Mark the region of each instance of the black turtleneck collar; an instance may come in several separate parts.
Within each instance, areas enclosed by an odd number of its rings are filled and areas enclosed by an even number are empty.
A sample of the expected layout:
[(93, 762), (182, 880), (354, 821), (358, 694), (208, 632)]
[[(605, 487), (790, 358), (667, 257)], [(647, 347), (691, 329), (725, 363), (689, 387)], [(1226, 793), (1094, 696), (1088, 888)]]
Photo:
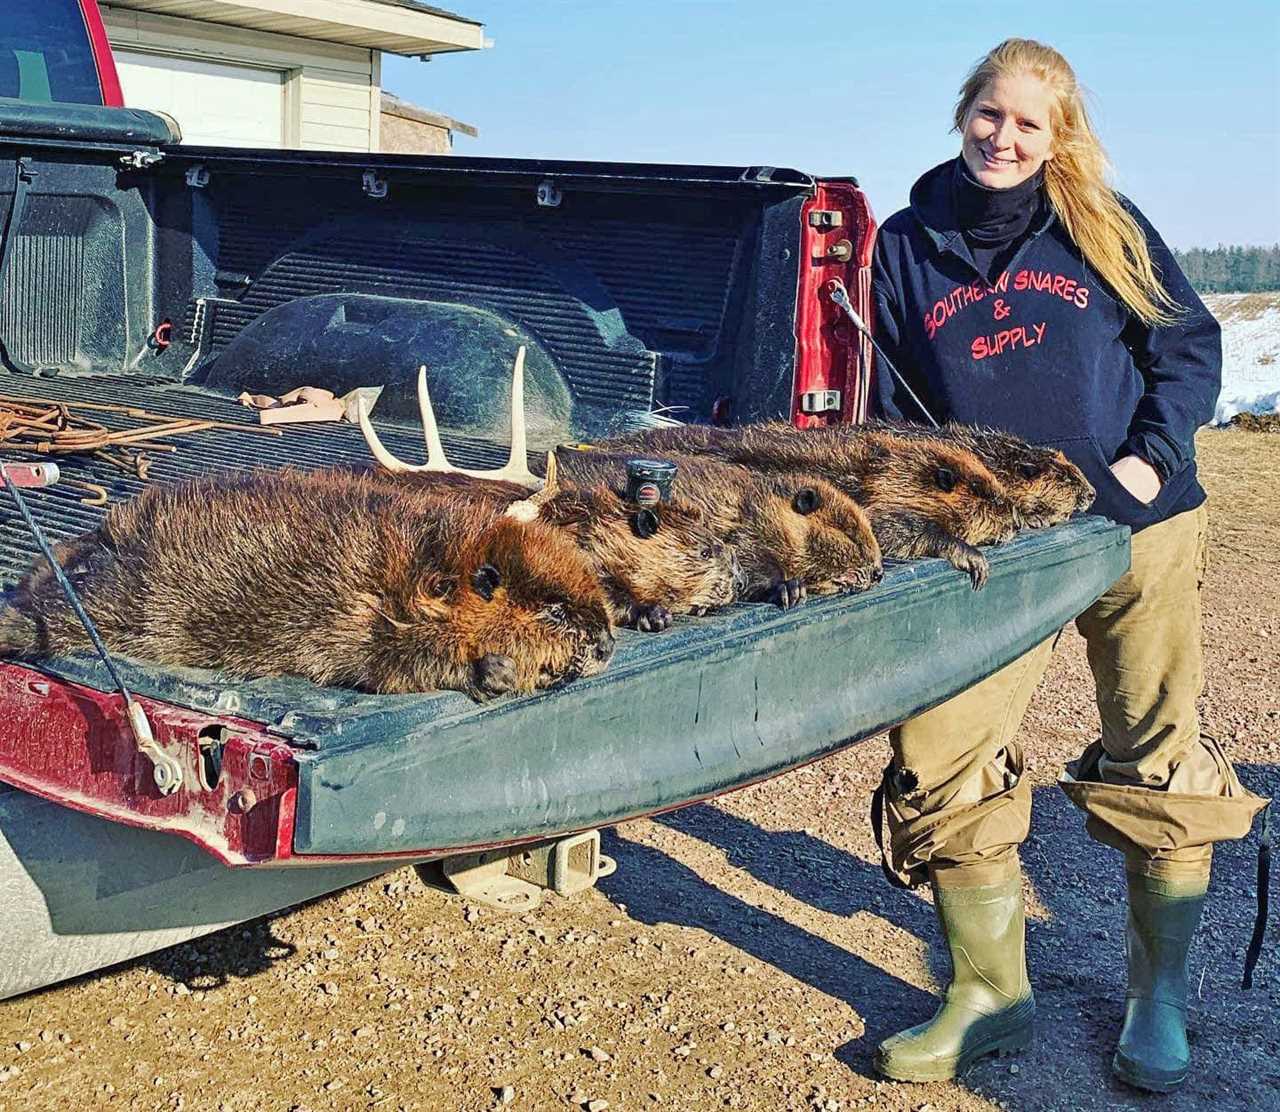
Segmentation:
[(1040, 209), (1043, 179), (1043, 167), (1026, 180), (1012, 187), (1001, 189), (988, 188), (973, 178), (961, 156), (955, 162), (953, 185), (959, 227), (970, 245), (1000, 249), (1020, 238), (1029, 228)]

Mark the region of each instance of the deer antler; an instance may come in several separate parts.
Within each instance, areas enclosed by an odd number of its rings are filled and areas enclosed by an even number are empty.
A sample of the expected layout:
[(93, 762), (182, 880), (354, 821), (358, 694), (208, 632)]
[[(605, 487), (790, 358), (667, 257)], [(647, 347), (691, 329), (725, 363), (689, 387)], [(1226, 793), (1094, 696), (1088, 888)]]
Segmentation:
[(513, 502), (505, 511), (505, 515), (521, 521), (531, 521), (538, 517), (542, 506), (559, 493), (555, 450), (547, 452), (546, 469), (546, 476), (542, 483), (541, 489), (527, 498)]
[(428, 461), (422, 465), (410, 465), (398, 459), (381, 443), (369, 419), (367, 407), (362, 397), (357, 402), (358, 422), (368, 445), (377, 462), (393, 473), (416, 472), (455, 473), (477, 478), (512, 482), (538, 492), (545, 483), (530, 471), (527, 464), (527, 447), (524, 405), (524, 365), (526, 349), (522, 344), (517, 351), (513, 365), (511, 395), (511, 441), (509, 458), (505, 467), (489, 470), (475, 470), (456, 467), (447, 460), (440, 437), (428, 389), (425, 365), (418, 369), (417, 392)]

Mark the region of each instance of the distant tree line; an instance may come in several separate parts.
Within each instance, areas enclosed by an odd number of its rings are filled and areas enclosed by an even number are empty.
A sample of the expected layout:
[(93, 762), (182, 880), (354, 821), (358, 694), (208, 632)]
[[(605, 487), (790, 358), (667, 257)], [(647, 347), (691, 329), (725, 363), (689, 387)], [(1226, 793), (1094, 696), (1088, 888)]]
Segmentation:
[(1174, 255), (1194, 288), (1201, 293), (1275, 291), (1280, 289), (1280, 243), (1270, 246), (1228, 246), (1220, 245), (1215, 248), (1192, 248), (1185, 251), (1175, 250)]

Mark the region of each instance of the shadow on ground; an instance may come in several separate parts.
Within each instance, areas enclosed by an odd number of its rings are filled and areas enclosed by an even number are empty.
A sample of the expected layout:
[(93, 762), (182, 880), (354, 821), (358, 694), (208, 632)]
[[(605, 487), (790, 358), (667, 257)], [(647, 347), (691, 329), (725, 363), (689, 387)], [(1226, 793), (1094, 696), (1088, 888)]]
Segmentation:
[[(1254, 920), (1259, 822), (1248, 840), (1218, 846), (1209, 906), (1190, 956), (1192, 1003), (1189, 1030), (1195, 1065), (1183, 1090), (1163, 1099), (1135, 1093), (1111, 1078), (1109, 1063), (1122, 1012), (1125, 980), (1123, 949), (1125, 902), (1120, 856), (1086, 837), (1081, 814), (1055, 786), (1035, 790), (1032, 835), (1024, 846), (1023, 865), (1046, 915), (1029, 927), (1028, 954), (1038, 1005), (1038, 1040), (1019, 1060), (989, 1059), (972, 1067), (962, 1083), (968, 1090), (1018, 1109), (1150, 1108), (1154, 1100), (1167, 1109), (1280, 1108), (1280, 971), (1274, 925), (1250, 994), (1239, 988), (1243, 958)], [(652, 847), (608, 837), (608, 852), (619, 859), (619, 872), (600, 887), (639, 921), (698, 927), (822, 992), (847, 1002), (865, 1021), (865, 1035), (835, 1050), (836, 1057), (857, 1073), (874, 1078), (871, 1062), (877, 1041), (901, 1027), (928, 1017), (937, 1002), (892, 974), (779, 917), (727, 893)], [(888, 888), (879, 868), (802, 831), (769, 831), (709, 803), (660, 816), (655, 821), (725, 852), (730, 865), (818, 910), (842, 916), (868, 911), (929, 942), (934, 973), (944, 981), (948, 966), (931, 907), (917, 895)], [(1260, 794), (1280, 797), (1280, 769), (1272, 765), (1240, 766), (1241, 780)], [(935, 1100), (951, 1086), (921, 1086), (921, 1100)]]
[(291, 915), (299, 908), (284, 908), (278, 913), (225, 929), (210, 936), (139, 958), (139, 964), (193, 991), (218, 989), (234, 979), (242, 979), (264, 973), (277, 963), (292, 957), (298, 952), (296, 946), (277, 937), (272, 928), (274, 919)]
[[(892, 1011), (909, 1006), (924, 1011), (931, 998), (887, 972), (771, 912), (758, 908), (705, 881), (693, 870), (653, 848), (605, 834), (606, 851), (618, 861), (618, 872), (598, 885), (611, 900), (625, 904), (630, 917), (648, 924), (664, 923), (699, 928), (820, 991), (848, 1003), (869, 1023), (874, 1019), (887, 1021)], [(682, 821), (697, 825), (728, 816), (704, 804), (681, 811)], [(881, 874), (855, 859), (845, 857), (846, 865), (865, 874), (855, 881), (869, 898)], [(767, 838), (766, 832), (753, 827), (758, 835)]]

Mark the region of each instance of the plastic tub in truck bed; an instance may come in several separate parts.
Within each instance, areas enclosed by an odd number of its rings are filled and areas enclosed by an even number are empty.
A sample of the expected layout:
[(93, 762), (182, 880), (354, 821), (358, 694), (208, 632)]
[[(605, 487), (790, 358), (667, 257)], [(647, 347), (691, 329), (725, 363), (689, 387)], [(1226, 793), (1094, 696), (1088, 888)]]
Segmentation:
[[(1091, 603), (1128, 567), (1128, 530), (1101, 519), (1086, 517), (991, 550), (991, 581), (975, 593), (967, 578), (939, 560), (892, 565), (880, 585), (865, 594), (813, 600), (788, 613), (769, 605), (743, 605), (706, 618), (681, 620), (664, 635), (622, 632), (613, 662), (604, 673), (546, 694), (477, 705), (458, 693), (377, 696), (285, 679), (234, 681), (214, 673), (166, 670), (122, 659), (122, 671), (190, 772), (178, 794), (162, 799), (150, 788), (147, 761), (132, 756), (103, 667), (89, 656), (0, 669), (0, 779), (92, 813), (192, 838), (229, 864), (300, 864), (385, 855), (420, 857), (591, 828), (681, 805), (779, 773), (864, 738), (968, 686), (1033, 646)], [(281, 438), (218, 429), (186, 436), (177, 453), (155, 457), (152, 482), (254, 465), (313, 467), (368, 459), (358, 429), (335, 425), (286, 428)], [(38, 379), (0, 376), (0, 393), (84, 401), (124, 400), (154, 412), (246, 421), (249, 414), (229, 399), (180, 386), (144, 385), (118, 378)], [(81, 490), (62, 486), (27, 494), (36, 516), (53, 538), (89, 529), (103, 511), (80, 504)], [(11, 585), (34, 553), (19, 521), (10, 513), (0, 526), (0, 575)], [(117, 499), (141, 486), (102, 465), (64, 460), (64, 476), (106, 484)], [(422, 451), (415, 429), (382, 426), (388, 445), (410, 459)], [(493, 446), (453, 441), (450, 455), (462, 464), (494, 460)], [(222, 765), (212, 786), (207, 762), (212, 744)]]

